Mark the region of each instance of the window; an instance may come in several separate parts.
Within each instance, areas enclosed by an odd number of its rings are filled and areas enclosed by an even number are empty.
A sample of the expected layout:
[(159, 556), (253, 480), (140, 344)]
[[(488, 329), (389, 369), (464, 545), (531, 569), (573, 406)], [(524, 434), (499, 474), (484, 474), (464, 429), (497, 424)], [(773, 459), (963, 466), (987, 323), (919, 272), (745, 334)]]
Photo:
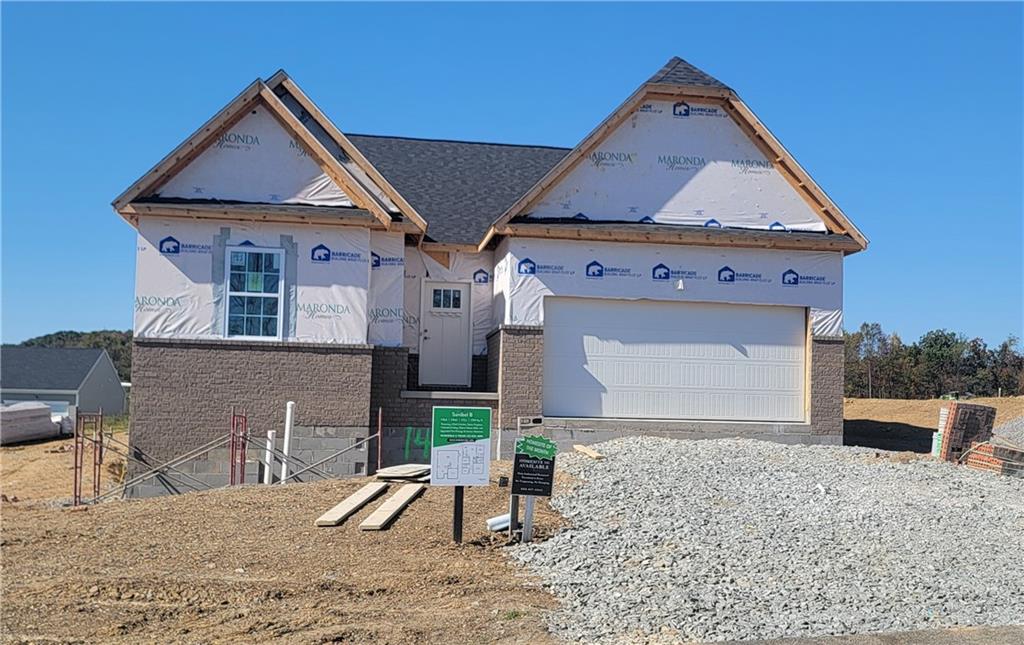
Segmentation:
[(280, 314), (283, 284), (282, 259), (283, 252), (279, 250), (270, 250), (253, 247), (229, 247), (227, 262), (228, 286), (227, 337), (267, 338), (281, 338)]
[(437, 309), (461, 309), (461, 289), (439, 288), (432, 289), (432, 308)]

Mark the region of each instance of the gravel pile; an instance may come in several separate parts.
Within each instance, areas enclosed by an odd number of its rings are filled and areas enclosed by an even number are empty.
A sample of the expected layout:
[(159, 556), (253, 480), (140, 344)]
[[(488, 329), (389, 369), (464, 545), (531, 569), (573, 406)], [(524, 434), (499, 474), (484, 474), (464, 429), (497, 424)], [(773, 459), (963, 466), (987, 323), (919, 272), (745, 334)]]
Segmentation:
[(1024, 450), (1024, 417), (1019, 417), (1001, 425), (993, 429), (993, 434), (997, 437), (1013, 445), (1019, 446)]
[(554, 498), (553, 504), (574, 525), (546, 542), (514, 547), (510, 552), (543, 580), (561, 601), (561, 608), (549, 616), (549, 627), (559, 637), (588, 643), (706, 641), (893, 631), (959, 625), (1024, 624), (1024, 481), (937, 462), (856, 448), (786, 446), (750, 440), (683, 441), (636, 436), (594, 446), (608, 457), (598, 462), (576, 454), (558, 455), (559, 466), (586, 482), (570, 494)]

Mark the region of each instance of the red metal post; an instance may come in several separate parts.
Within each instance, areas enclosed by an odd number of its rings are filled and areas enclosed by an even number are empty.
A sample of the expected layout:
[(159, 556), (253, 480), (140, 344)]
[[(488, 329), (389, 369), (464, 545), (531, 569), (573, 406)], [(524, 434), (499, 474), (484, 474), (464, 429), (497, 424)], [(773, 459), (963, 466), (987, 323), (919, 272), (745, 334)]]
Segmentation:
[(238, 469), (239, 475), (239, 484), (245, 484), (245, 470), (246, 448), (248, 431), (247, 424), (247, 413), (243, 410), (240, 426), (241, 426), (238, 447), (238, 453), (239, 465)]
[(235, 485), (235, 469), (236, 465), (235, 458), (236, 427), (237, 419), (235, 408), (232, 406), (230, 428), (229, 451), (229, 485)]
[(83, 420), (80, 414), (76, 418), (75, 431), (73, 443), (73, 505), (78, 507), (81, 503), (82, 470), (84, 455), (84, 442), (83, 438), (84, 434)]
[(100, 481), (102, 466), (102, 426), (94, 420), (93, 445), (93, 499), (97, 498), (100, 493)]

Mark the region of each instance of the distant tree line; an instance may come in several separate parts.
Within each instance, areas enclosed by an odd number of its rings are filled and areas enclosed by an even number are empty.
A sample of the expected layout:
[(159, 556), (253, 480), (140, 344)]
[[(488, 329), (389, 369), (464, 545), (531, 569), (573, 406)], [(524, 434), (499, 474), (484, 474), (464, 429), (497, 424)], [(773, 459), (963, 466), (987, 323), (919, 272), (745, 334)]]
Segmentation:
[(845, 394), (849, 397), (920, 399), (935, 398), (955, 392), (972, 394), (976, 396), (1024, 395), (1024, 357), (1020, 350), (1018, 337), (1011, 335), (996, 348), (989, 348), (981, 338), (968, 339), (965, 335), (945, 330), (936, 330), (925, 333), (916, 343), (905, 344), (896, 333), (886, 334), (878, 323), (863, 323), (857, 332), (845, 332)]
[(20, 343), (21, 346), (56, 347), (74, 347), (106, 349), (122, 381), (130, 381), (131, 375), (131, 355), (132, 331), (102, 330), (90, 332), (62, 331), (33, 338)]

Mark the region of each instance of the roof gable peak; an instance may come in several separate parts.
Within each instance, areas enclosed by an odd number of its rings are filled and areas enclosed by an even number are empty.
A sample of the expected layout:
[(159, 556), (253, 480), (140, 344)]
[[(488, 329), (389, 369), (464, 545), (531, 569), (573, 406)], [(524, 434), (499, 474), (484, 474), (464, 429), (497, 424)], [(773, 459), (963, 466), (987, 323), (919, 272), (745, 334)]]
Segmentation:
[(684, 87), (692, 87), (713, 88), (731, 91), (728, 86), (690, 63), (677, 56), (673, 56), (645, 84), (672, 85)]

